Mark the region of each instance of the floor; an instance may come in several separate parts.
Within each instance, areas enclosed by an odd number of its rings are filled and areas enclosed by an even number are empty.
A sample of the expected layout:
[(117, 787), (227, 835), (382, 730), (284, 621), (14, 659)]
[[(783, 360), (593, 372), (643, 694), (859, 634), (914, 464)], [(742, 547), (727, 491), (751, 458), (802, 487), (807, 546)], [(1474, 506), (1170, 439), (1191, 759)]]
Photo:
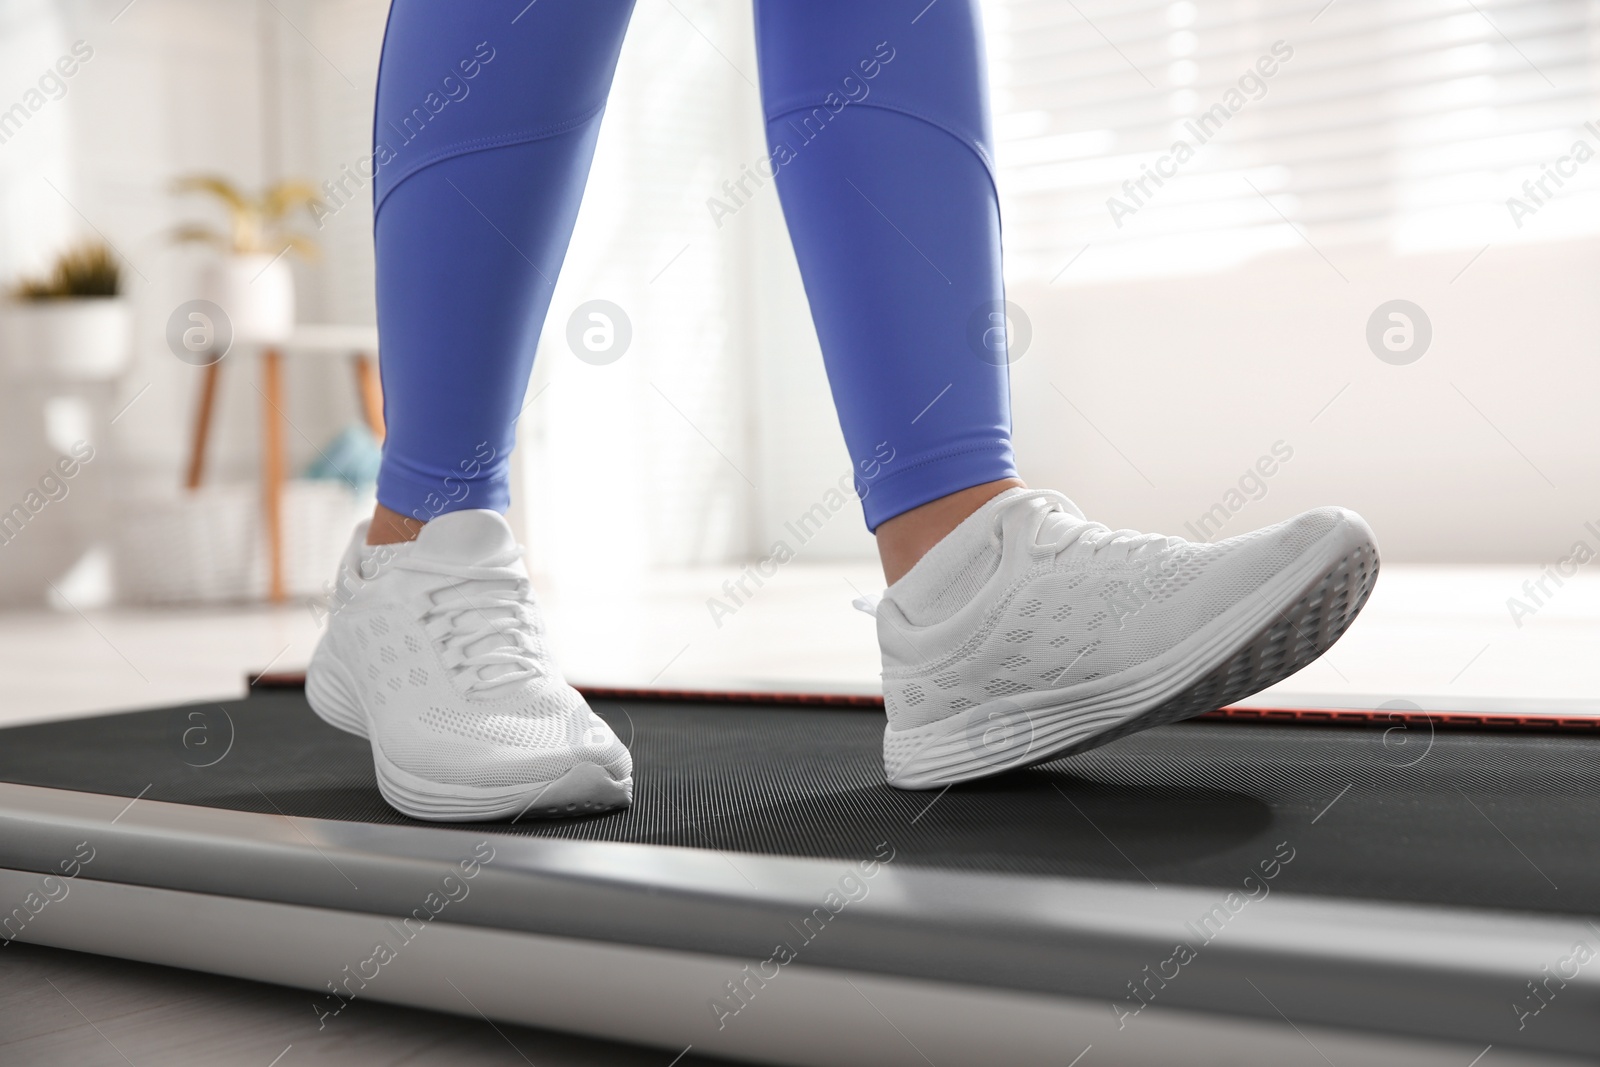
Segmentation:
[[(1401, 699), (1438, 712), (1514, 707), (1525, 712), (1600, 715), (1600, 575), (1581, 573), (1534, 601), (1522, 587), (1542, 573), (1533, 566), (1462, 567), (1386, 565), (1369, 605), (1342, 640), (1318, 662), (1250, 701), (1281, 706), (1378, 706)], [(580, 684), (805, 688), (875, 693), (878, 668), (872, 618), (851, 608), (853, 597), (882, 587), (873, 564), (795, 564), (758, 586), (732, 568), (674, 571), (620, 584), (541, 590), (561, 665)], [(299, 670), (308, 662), (319, 631), (318, 608), (297, 603), (277, 608), (247, 606), (198, 609), (0, 612), (0, 724), (241, 696), (250, 672)], [(1507, 602), (1514, 598), (1532, 610), (1513, 613)]]
[(7, 944), (0, 959), (0, 1062), (15, 1067), (97, 1067), (101, 1065), (240, 1067), (403, 1067), (495, 1067), (527, 1063), (548, 1067), (696, 1067), (717, 1063), (684, 1049), (675, 1052), (576, 1037), (489, 1021), (481, 1016), (445, 1014), (358, 1000), (321, 1030), (308, 993), (284, 987), (17, 943)]

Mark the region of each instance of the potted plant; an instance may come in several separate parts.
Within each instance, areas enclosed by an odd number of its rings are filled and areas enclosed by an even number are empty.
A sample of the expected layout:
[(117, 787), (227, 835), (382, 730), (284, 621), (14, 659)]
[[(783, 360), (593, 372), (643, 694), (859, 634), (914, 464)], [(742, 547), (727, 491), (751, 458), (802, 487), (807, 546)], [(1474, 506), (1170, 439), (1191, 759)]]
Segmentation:
[(101, 380), (113, 377), (123, 369), (131, 355), (131, 313), (128, 301), (120, 295), (121, 271), (112, 251), (104, 243), (88, 242), (61, 253), (47, 276), (23, 279), (12, 291), (12, 302), (5, 319), (5, 347), (11, 368), (21, 376), (79, 380)]
[(206, 267), (202, 280), (203, 296), (220, 306), (230, 319), (234, 340), (249, 343), (278, 343), (287, 339), (295, 324), (295, 301), (293, 279), (286, 253), (294, 253), (310, 260), (317, 253), (313, 240), (291, 228), (289, 219), (301, 208), (309, 213), (321, 203), (309, 182), (285, 180), (266, 188), (259, 196), (248, 196), (224, 177), (191, 174), (174, 182), (175, 193), (207, 193), (221, 203), (229, 216), (226, 233), (204, 224), (184, 224), (172, 233), (176, 241), (209, 244), (224, 253)]

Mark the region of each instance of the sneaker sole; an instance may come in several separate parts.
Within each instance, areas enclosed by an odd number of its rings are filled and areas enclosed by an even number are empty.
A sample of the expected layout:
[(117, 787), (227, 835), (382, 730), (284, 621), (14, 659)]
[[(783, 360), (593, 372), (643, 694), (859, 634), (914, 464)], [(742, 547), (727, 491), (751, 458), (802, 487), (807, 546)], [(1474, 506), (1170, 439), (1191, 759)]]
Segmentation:
[(1304, 555), (1305, 564), (1286, 569), (1262, 590), (1165, 655), (1137, 669), (1138, 677), (1120, 675), (1064, 690), (1048, 690), (988, 702), (942, 720), (899, 732), (885, 726), (884, 767), (890, 786), (920, 791), (998, 774), (1098, 747), (1135, 732), (1204, 714), (1279, 682), (1318, 658), (1340, 638), (1369, 598), (1380, 565), (1376, 547), (1366, 527), (1351, 526), (1328, 535), (1347, 543), (1332, 547), (1339, 554), (1330, 565), (1326, 541)]
[[(505, 819), (574, 817), (630, 807), (633, 778), (614, 779), (599, 765), (582, 762), (555, 780), (486, 788), (436, 782), (414, 775), (393, 764), (375, 742), (371, 742), (377, 781), (386, 803), (407, 816), (427, 821), (483, 821)], [(367, 712), (345, 667), (318, 648), (307, 671), (306, 696), (313, 711), (327, 724), (370, 741)]]

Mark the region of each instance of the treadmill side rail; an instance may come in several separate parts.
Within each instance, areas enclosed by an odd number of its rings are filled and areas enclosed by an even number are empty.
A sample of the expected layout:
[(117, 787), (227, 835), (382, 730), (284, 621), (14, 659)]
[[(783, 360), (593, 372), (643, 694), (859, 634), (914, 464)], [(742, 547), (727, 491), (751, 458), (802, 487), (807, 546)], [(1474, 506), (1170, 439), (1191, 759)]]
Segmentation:
[[(1103, 1004), (1115, 1029), (1153, 1005), (1240, 1017), (1562, 1054), (1592, 1055), (1600, 1045), (1600, 966), (1578, 969), (1533, 1024), (1515, 1008), (1528, 989), (1582, 944), (1600, 944), (1600, 926), (1577, 919), (1298, 896), (1280, 890), (1234, 910), (1226, 890), (935, 870), (895, 863), (891, 847), (876, 861), (820, 860), (653, 845), (535, 838), (473, 831), (294, 818), (0, 783), (0, 868), (37, 873), (69, 888), (51, 908), (70, 909), (70, 881), (78, 879), (481, 929), (709, 955), (781, 967), (782, 945), (805, 966), (1064, 997)], [(1214, 930), (1196, 917), (1236, 914)]]

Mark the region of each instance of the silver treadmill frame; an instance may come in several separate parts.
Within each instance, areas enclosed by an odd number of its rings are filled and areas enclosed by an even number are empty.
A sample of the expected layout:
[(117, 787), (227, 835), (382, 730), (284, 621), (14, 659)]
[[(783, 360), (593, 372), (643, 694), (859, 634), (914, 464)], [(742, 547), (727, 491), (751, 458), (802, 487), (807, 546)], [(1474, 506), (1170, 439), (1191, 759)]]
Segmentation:
[[(11, 910), (49, 874), (68, 889), (25, 924), (21, 940), (318, 990), (372, 953), (376, 941), (401, 942), (396, 925), (487, 839), (496, 855), (356, 996), (771, 1063), (877, 1062), (984, 1062), (984, 1050), (1006, 1049), (1005, 1062), (1065, 1062), (1091, 1044), (1098, 1063), (1192, 1062), (1196, 1043), (1225, 1042), (1237, 1063), (1284, 1063), (1341, 1048), (1353, 1062), (1464, 1065), (1491, 1043), (1498, 1063), (1556, 1064), (1600, 1050), (1600, 965), (1583, 969), (1524, 1030), (1511, 1029), (1513, 998), (1579, 941), (1600, 945), (1600, 921), (1312, 897), (1278, 891), (1252, 904), (1199, 952), (1205, 963), (1163, 985), (1148, 1007), (1121, 1024), (1110, 1006), (1190, 933), (1184, 924), (1216, 905), (1224, 890), (1048, 877), (985, 875), (886, 863), (775, 978), (752, 982), (745, 967), (773, 956), (774, 945), (836, 890), (853, 862), (287, 817), (0, 783), (0, 914)], [(749, 1004), (719, 1027), (712, 999), (728, 997), (726, 982), (743, 982)], [(61, 872), (84, 841), (95, 855), (71, 880)], [(307, 1011), (327, 1010), (339, 1002), (311, 995)]]

